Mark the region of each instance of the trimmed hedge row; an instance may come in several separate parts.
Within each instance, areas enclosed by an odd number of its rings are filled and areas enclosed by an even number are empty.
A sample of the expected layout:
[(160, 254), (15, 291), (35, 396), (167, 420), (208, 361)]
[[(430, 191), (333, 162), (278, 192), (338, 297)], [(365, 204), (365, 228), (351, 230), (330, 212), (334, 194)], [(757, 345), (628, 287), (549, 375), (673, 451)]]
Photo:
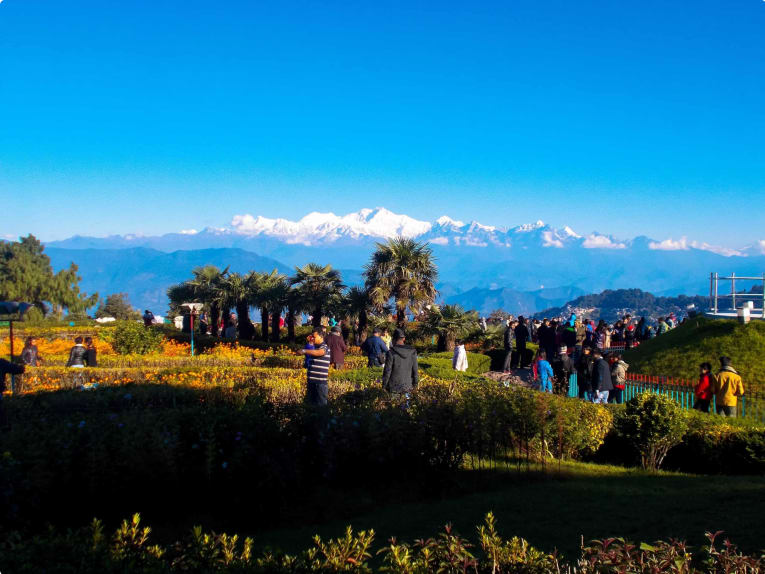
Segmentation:
[[(372, 381), (380, 370), (345, 371), (346, 388), (361, 388), (335, 397), (325, 409), (310, 408), (297, 400), (275, 401), (273, 389), (265, 387), (256, 376), (230, 387), (193, 387), (161, 384), (114, 386), (87, 392), (63, 391), (11, 397), (5, 402), (11, 428), (0, 435), (0, 452), (8, 453), (0, 460), (0, 520), (36, 520), (68, 515), (87, 517), (108, 512), (112, 515), (152, 506), (183, 505), (192, 497), (200, 506), (230, 504), (249, 509), (254, 517), (274, 515), (304, 493), (327, 486), (392, 484), (407, 480), (426, 482), (434, 473), (459, 468), (466, 453), (489, 460), (507, 456), (530, 457), (542, 453), (579, 458), (596, 452), (611, 425), (610, 412), (595, 405), (560, 397), (472, 381), (454, 383), (424, 380), (421, 389), (406, 404), (393, 401)], [(253, 497), (253, 492), (267, 492), (269, 496)]]

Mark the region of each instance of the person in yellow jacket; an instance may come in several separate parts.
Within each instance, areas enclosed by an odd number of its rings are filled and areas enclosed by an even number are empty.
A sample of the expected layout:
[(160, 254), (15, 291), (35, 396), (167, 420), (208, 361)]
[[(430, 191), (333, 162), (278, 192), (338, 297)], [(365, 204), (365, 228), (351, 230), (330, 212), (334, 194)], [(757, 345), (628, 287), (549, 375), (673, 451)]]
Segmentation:
[(721, 367), (713, 383), (716, 400), (716, 409), (718, 414), (730, 417), (736, 417), (738, 397), (744, 396), (744, 389), (741, 376), (737, 372), (731, 365), (731, 358), (723, 356), (719, 358)]

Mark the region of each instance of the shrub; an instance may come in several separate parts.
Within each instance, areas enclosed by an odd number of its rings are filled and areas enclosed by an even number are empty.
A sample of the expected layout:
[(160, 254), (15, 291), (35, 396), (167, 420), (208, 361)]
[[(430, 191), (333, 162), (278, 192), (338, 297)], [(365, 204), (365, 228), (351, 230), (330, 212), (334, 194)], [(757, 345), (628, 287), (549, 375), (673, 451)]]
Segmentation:
[(473, 572), (477, 574), (546, 574), (657, 573), (662, 572), (682, 574), (761, 573), (764, 559), (742, 553), (728, 540), (716, 545), (720, 533), (706, 533), (708, 543), (696, 552), (683, 541), (676, 540), (637, 544), (618, 538), (596, 540), (582, 546), (580, 556), (571, 564), (555, 553), (549, 555), (535, 548), (522, 538), (505, 539), (497, 532), (493, 514), (488, 513), (484, 525), (478, 528), (478, 545), (474, 544), (447, 525), (438, 536), (407, 543), (391, 538), (387, 545), (376, 552), (383, 557), (380, 564), (373, 564), (375, 534), (374, 530), (355, 532), (348, 526), (343, 536), (325, 541), (314, 535), (312, 547), (292, 555), (266, 550), (256, 554), (254, 540), (224, 533), (206, 533), (198, 525), (182, 540), (166, 546), (151, 543), (151, 528), (142, 526), (139, 514), (123, 522), (111, 538), (105, 535), (103, 524), (94, 519), (89, 527), (61, 532), (52, 527), (40, 535), (32, 536), (13, 531), (0, 538), (0, 562), (8, 572), (75, 572), (89, 574), (201, 572), (227, 574), (250, 572), (257, 574), (294, 574), (351, 572), (358, 574), (385, 572), (392, 574), (458, 573)]
[(160, 350), (163, 342), (163, 335), (158, 329), (144, 327), (140, 322), (127, 321), (120, 322), (111, 335), (111, 343), (117, 353), (122, 354), (148, 354)]
[(690, 410), (687, 414), (688, 422), (688, 429), (681, 444), (674, 448), (666, 459), (665, 466), (695, 473), (762, 474), (765, 468), (765, 424), (754, 420), (725, 418)]
[(687, 428), (687, 420), (686, 413), (670, 398), (653, 393), (641, 393), (627, 402), (624, 410), (620, 412), (616, 419), (616, 429), (640, 453), (642, 467), (651, 470), (658, 470), (670, 449), (681, 442)]

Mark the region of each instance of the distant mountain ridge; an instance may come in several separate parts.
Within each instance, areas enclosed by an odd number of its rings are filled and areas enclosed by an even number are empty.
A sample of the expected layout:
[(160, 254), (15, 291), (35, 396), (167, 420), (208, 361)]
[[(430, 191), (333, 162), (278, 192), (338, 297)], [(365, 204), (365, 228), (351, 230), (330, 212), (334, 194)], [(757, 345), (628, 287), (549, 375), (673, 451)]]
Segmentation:
[(246, 247), (269, 239), (290, 245), (318, 247), (340, 244), (368, 243), (398, 236), (410, 237), (440, 245), (487, 247), (523, 248), (529, 245), (561, 249), (576, 247), (597, 250), (619, 250), (642, 246), (654, 251), (680, 251), (699, 250), (726, 256), (750, 256), (765, 255), (765, 240), (739, 249), (712, 245), (683, 238), (656, 241), (641, 236), (631, 239), (619, 239), (596, 232), (581, 235), (567, 226), (557, 230), (541, 221), (512, 227), (487, 226), (474, 221), (467, 224), (444, 215), (433, 222), (422, 221), (378, 207), (340, 216), (330, 213), (313, 212), (296, 221), (280, 218), (274, 219), (246, 214), (233, 216), (230, 227), (209, 227), (200, 231), (189, 229), (159, 236), (117, 235), (100, 238), (81, 236), (50, 242), (51, 246), (80, 249), (87, 248), (118, 248), (144, 246), (164, 251), (218, 247)]
[(597, 294), (589, 294), (578, 297), (562, 306), (549, 308), (535, 314), (539, 318), (547, 317), (551, 318), (568, 317), (573, 313), (580, 317), (585, 317), (595, 320), (603, 319), (612, 322), (624, 317), (628, 313), (635, 317), (640, 317), (644, 316), (648, 319), (655, 319), (662, 316), (666, 317), (671, 313), (678, 315), (685, 315), (692, 304), (697, 312), (706, 309), (709, 303), (709, 298), (704, 296), (691, 296), (665, 297), (657, 296), (639, 289), (620, 289), (616, 290), (606, 290)]
[(477, 310), (480, 315), (485, 317), (490, 315), (492, 311), (499, 309), (511, 312), (516, 315), (531, 315), (540, 309), (561, 304), (583, 293), (578, 287), (566, 287), (547, 289), (541, 289), (534, 291), (521, 291), (507, 288), (497, 289), (488, 289), (474, 288), (462, 293), (446, 297), (445, 302), (452, 304), (460, 304), (463, 308)]
[[(47, 249), (67, 249), (66, 257), (82, 266), (80, 262), (117, 259), (119, 250), (143, 248), (173, 256), (178, 261), (208, 262), (245, 270), (255, 256), (270, 260), (288, 272), (308, 262), (328, 263), (348, 273), (348, 284), (356, 283), (376, 244), (398, 234), (429, 242), (436, 258), (444, 300), (485, 311), (495, 304), (513, 305), (527, 313), (562, 304), (583, 293), (634, 288), (669, 296), (709, 292), (709, 272), (759, 276), (765, 271), (765, 240), (737, 249), (708, 245), (683, 238), (655, 240), (647, 237), (619, 238), (595, 232), (580, 233), (567, 226), (559, 230), (540, 221), (512, 227), (487, 226), (476, 222), (467, 223), (444, 216), (431, 223), (379, 208), (343, 215), (312, 213), (297, 221), (237, 215), (228, 227), (189, 230), (150, 237), (131, 235), (99, 238), (80, 236), (47, 243)], [(165, 275), (155, 266), (166, 264), (155, 255), (145, 260), (132, 259), (129, 268), (136, 274), (148, 273), (157, 284), (149, 289), (155, 293), (162, 290), (158, 284)], [(232, 250), (224, 258), (173, 254), (177, 252), (195, 253), (212, 249)], [(102, 279), (102, 295), (118, 289), (122, 281)], [(123, 268), (111, 271), (104, 268), (103, 273), (122, 278)], [(573, 286), (578, 291), (555, 293)], [(90, 281), (84, 268), (83, 276)]]

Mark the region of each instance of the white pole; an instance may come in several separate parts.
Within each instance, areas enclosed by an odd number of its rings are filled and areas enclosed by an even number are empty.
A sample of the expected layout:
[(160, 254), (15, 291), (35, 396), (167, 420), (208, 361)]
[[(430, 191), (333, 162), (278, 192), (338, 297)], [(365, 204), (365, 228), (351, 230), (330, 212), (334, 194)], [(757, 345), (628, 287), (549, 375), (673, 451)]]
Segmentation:
[(732, 303), (732, 307), (735, 312), (736, 310), (736, 302), (735, 281), (735, 273), (731, 273), (731, 285)]

